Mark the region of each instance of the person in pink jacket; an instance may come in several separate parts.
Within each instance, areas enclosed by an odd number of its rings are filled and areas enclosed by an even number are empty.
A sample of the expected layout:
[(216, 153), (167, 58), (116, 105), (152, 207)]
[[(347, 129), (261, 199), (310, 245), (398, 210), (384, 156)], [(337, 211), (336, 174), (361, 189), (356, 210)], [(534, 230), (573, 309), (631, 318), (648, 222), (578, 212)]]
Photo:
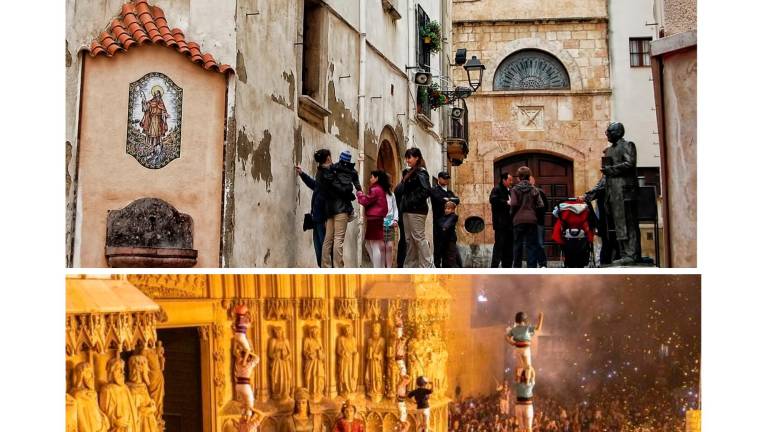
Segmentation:
[(366, 222), (365, 245), (372, 262), (374, 268), (392, 267), (393, 257), (393, 239), (392, 233), (397, 221), (396, 207), (389, 178), (385, 171), (376, 170), (371, 172), (370, 185), (367, 195), (360, 191), (356, 192), (358, 201), (365, 209)]

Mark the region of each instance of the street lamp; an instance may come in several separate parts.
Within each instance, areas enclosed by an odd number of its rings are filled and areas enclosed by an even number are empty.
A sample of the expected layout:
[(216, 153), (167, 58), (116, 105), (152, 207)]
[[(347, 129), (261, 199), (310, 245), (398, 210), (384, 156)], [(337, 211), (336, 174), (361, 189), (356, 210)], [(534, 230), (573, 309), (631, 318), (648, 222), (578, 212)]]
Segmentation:
[(463, 66), (467, 73), (469, 84), (473, 91), (477, 91), (481, 86), (483, 74), (485, 67), (477, 58), (474, 54), (471, 59)]

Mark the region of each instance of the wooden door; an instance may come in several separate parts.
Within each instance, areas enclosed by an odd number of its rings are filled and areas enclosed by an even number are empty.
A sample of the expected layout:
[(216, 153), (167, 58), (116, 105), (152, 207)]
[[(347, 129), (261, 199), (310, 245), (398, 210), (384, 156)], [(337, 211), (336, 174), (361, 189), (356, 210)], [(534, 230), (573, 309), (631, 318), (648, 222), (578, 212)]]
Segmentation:
[(556, 205), (574, 195), (573, 184), (573, 161), (547, 154), (539, 153), (524, 153), (511, 156), (494, 163), (494, 180), (497, 185), (502, 172), (510, 172), (514, 177), (518, 168), (522, 166), (529, 166), (536, 181), (536, 185), (542, 189), (547, 197), (547, 210), (545, 220), (545, 251), (549, 261), (559, 261), (560, 252), (558, 247), (552, 240), (552, 231), (555, 221), (552, 215), (552, 211)]
[(165, 349), (165, 387), (164, 410), (165, 432), (203, 432), (202, 377), (200, 341), (197, 327), (189, 328), (165, 329), (157, 329), (158, 339), (162, 341)]

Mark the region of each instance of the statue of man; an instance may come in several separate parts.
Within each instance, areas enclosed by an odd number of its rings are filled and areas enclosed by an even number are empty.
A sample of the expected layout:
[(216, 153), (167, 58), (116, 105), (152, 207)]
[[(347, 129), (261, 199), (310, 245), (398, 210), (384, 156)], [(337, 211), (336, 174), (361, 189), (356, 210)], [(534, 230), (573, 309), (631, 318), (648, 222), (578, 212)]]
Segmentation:
[(77, 430), (79, 432), (107, 432), (109, 429), (109, 420), (100, 408), (97, 394), (95, 390), (93, 366), (87, 362), (81, 362), (75, 366), (72, 376), (72, 385), (70, 392), (75, 401)]
[(313, 326), (308, 329), (308, 334), (303, 343), (303, 350), (304, 365), (303, 369), (304, 379), (304, 383), (312, 399), (316, 400), (322, 397), (325, 386), (326, 375), (324, 359), (325, 361), (325, 356), (322, 344), (319, 335), (319, 327)]
[(138, 432), (136, 426), (138, 417), (133, 395), (125, 383), (124, 370), (124, 362), (119, 358), (111, 358), (107, 364), (107, 373), (109, 382), (102, 387), (99, 396), (100, 407), (108, 417), (111, 425), (110, 432)]
[(605, 191), (606, 211), (613, 221), (619, 250), (620, 258), (612, 262), (616, 265), (629, 265), (640, 260), (640, 236), (637, 211), (638, 182), (637, 177), (637, 154), (634, 142), (623, 140), (625, 130), (621, 123), (613, 122), (608, 127), (605, 133), (611, 145), (604, 150), (601, 172), (604, 176), (600, 183), (585, 196), (586, 200), (591, 200), (593, 195)]
[(341, 333), (338, 337), (336, 350), (338, 361), (337, 365), (338, 383), (338, 392), (340, 396), (345, 396), (356, 391), (357, 387), (357, 343), (355, 337), (351, 335), (349, 326), (342, 326)]
[[(164, 349), (161, 341), (150, 342), (145, 346), (140, 347), (139, 353), (146, 358), (149, 370), (148, 374), (149, 382), (147, 382), (147, 387), (149, 394), (155, 403), (156, 411), (156, 417), (159, 425), (162, 423), (163, 404), (164, 394), (164, 377), (163, 373), (165, 360), (164, 355)], [(151, 347), (154, 343), (154, 348)]]
[(380, 401), (384, 391), (384, 359), (385, 343), (384, 339), (381, 335), (381, 324), (377, 322), (372, 325), (372, 334), (368, 341), (366, 356), (366, 366), (365, 377), (366, 391), (369, 397), (376, 402)]
[(148, 391), (148, 384), (150, 383), (149, 372), (149, 367), (147, 358), (142, 355), (134, 355), (129, 358), (129, 379), (128, 386), (133, 397), (137, 412), (137, 427), (136, 432), (158, 432), (159, 428), (157, 423), (156, 406)]

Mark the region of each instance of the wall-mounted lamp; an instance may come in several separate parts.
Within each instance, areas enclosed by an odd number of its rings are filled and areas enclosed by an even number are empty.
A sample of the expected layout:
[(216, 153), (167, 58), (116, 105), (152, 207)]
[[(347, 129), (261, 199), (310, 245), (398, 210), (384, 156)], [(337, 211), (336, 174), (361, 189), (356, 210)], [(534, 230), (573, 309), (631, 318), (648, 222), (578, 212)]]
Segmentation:
[(477, 91), (481, 85), (485, 66), (473, 55), (471, 59), (463, 66), (467, 73), (468, 79), (469, 84), (473, 91)]

